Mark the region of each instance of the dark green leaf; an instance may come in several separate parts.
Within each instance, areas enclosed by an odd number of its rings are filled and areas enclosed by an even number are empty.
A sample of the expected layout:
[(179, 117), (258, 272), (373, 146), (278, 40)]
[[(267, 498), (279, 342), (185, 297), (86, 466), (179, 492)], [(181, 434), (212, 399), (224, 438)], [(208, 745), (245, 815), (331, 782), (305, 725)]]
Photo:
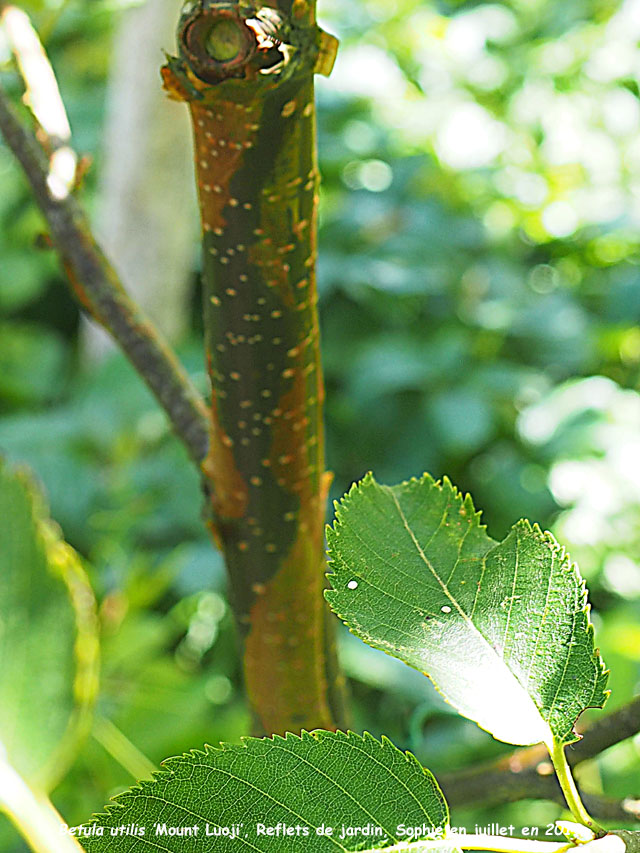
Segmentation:
[(428, 674), (448, 701), (500, 740), (523, 745), (543, 741), (550, 747), (578, 739), (572, 728), (579, 714), (586, 708), (604, 705), (607, 674), (594, 644), (584, 584), (576, 567), (551, 535), (524, 521), (517, 523), (503, 542), (496, 544), (486, 533), (468, 495), (464, 500), (447, 479), (438, 484), (428, 475), (391, 487), (381, 486), (368, 474), (337, 506), (335, 526), (327, 532), (333, 573), (329, 576), (333, 589), (325, 593), (332, 607), (358, 637)]
[[(133, 835), (111, 837), (110, 830), (123, 825), (143, 827), (148, 847), (183, 853), (195, 851), (234, 851), (245, 849), (265, 853), (357, 851), (428, 837), (442, 837), (448, 825), (448, 808), (434, 777), (411, 755), (400, 751), (385, 739), (381, 742), (366, 734), (319, 731), (269, 739), (246, 739), (242, 746), (225, 745), (167, 760), (155, 782), (145, 782), (116, 798), (116, 805), (108, 807), (108, 813), (97, 818), (96, 827), (103, 827), (104, 836), (91, 835), (82, 842), (89, 853), (101, 851), (138, 851), (141, 847), (139, 838)], [(169, 828), (198, 827), (197, 835), (172, 833)], [(420, 833), (410, 838), (399, 826), (421, 827)], [(322, 826), (334, 828), (332, 837), (317, 832)], [(239, 838), (229, 837), (236, 826)], [(357, 826), (365, 830), (355, 833)]]

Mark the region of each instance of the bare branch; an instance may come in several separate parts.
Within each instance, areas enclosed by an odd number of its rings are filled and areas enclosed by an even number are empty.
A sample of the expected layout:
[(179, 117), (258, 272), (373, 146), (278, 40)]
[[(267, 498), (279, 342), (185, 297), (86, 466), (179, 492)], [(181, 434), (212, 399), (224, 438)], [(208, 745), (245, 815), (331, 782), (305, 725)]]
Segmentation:
[(627, 704), (600, 718), (588, 727), (581, 740), (568, 748), (568, 763), (572, 766), (597, 755), (612, 746), (640, 732), (640, 695)]
[[(451, 806), (494, 805), (526, 799), (549, 799), (564, 805), (564, 800), (544, 746), (517, 750), (498, 761), (453, 773), (439, 776), (439, 782)], [(610, 747), (640, 732), (640, 697), (636, 697), (630, 703), (603, 717), (589, 727), (580, 741), (566, 749), (568, 761), (572, 767), (599, 754)], [(623, 822), (640, 821), (640, 800), (631, 797), (621, 802), (593, 795), (582, 794), (586, 808), (598, 819)]]
[(50, 184), (50, 163), (33, 133), (24, 126), (4, 91), (0, 87), (0, 130), (26, 175), (36, 200), (48, 224), (52, 239), (59, 252), (76, 296), (84, 308), (109, 331), (151, 390), (167, 414), (178, 437), (182, 440), (194, 461), (199, 464), (207, 454), (209, 418), (205, 404), (175, 356), (139, 309), (127, 295), (113, 268), (94, 239), (85, 213), (71, 193), (60, 198)]
[[(519, 773), (511, 770), (486, 770), (482, 773), (478, 772), (440, 775), (438, 781), (451, 808), (482, 805), (486, 807), (499, 805), (524, 799), (541, 799), (550, 800), (566, 807), (566, 803), (555, 775), (540, 775), (534, 767)], [(640, 800), (630, 798), (620, 801), (595, 795), (586, 794), (581, 791), (581, 796), (589, 813), (599, 820), (625, 825), (635, 821), (640, 823)], [(543, 764), (541, 770), (547, 771)]]

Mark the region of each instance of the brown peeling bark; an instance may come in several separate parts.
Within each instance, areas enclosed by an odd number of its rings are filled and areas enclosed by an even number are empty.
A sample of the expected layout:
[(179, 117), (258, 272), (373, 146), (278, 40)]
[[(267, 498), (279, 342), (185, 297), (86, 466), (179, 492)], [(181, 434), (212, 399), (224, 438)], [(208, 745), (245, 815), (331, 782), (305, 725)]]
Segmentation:
[(212, 430), (209, 453), (202, 468), (211, 486), (211, 525), (226, 557), (233, 608), (242, 634), (246, 688), (258, 731), (278, 733), (344, 725), (340, 678), (324, 602), (324, 520), (328, 480), (324, 468), (322, 410), (324, 394), (320, 360), (315, 278), (318, 173), (315, 146), (314, 70), (327, 70), (330, 39), (315, 26), (313, 4), (297, 1), (247, 10), (237, 4), (201, 0), (186, 4), (178, 28), (179, 58), (169, 60), (162, 73), (169, 94), (188, 103), (193, 123), (196, 174), (203, 230), (203, 286), (207, 357), (212, 390)]

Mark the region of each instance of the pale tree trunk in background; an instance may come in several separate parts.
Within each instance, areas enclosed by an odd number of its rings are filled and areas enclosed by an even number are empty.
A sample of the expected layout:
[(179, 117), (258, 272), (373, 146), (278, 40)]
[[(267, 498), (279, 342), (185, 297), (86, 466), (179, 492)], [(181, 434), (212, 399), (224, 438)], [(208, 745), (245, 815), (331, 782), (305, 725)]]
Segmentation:
[[(159, 70), (163, 60), (162, 49), (173, 50), (175, 41), (175, 24), (181, 0), (148, 0), (142, 5), (124, 12), (114, 39), (113, 56), (104, 139), (104, 158), (99, 191), (99, 205), (96, 230), (100, 241), (133, 298), (140, 304), (170, 341), (176, 341), (187, 328), (189, 305), (189, 278), (196, 252), (197, 225), (190, 132), (187, 116), (181, 106), (170, 101), (163, 92)], [(103, 329), (86, 320), (83, 336), (85, 354), (96, 359), (110, 351), (113, 346)]]

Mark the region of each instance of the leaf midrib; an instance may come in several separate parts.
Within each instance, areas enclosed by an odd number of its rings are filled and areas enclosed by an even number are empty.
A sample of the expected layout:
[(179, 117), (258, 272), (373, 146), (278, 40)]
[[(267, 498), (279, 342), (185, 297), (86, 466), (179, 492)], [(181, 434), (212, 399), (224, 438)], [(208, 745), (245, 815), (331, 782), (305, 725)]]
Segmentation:
[[(381, 825), (379, 819), (372, 815), (362, 802), (361, 802), (329, 775), (307, 758), (288, 748), (282, 743), (277, 743), (272, 746), (294, 756), (298, 760), (307, 765), (315, 772), (322, 776), (343, 795), (347, 797), (360, 809), (364, 812), (375, 825), (379, 826), (386, 832), (388, 837), (399, 844), (399, 839), (385, 827)], [(199, 767), (210, 772), (219, 773), (246, 785), (281, 807), (303, 823), (310, 825), (309, 818), (299, 814), (293, 809), (270, 794), (261, 787), (237, 774), (219, 767), (201, 762), (189, 765), (193, 767)], [(349, 749), (358, 751), (368, 760), (372, 761), (399, 782), (420, 808), (429, 824), (434, 825), (431, 817), (421, 801), (416, 796), (402, 779), (389, 767), (357, 744), (345, 739), (344, 743)], [(151, 795), (146, 793), (140, 795), (146, 798), (156, 800), (164, 804), (178, 809), (204, 822), (208, 820), (205, 816), (193, 811), (185, 806), (157, 795)], [(326, 837), (343, 853), (351, 852), (331, 836)], [(254, 845), (243, 838), (239, 839), (254, 850), (264, 853), (263, 849)]]
[[(455, 598), (453, 598), (446, 585), (438, 575), (418, 543), (390, 487), (382, 486), (381, 488), (390, 492), (393, 500), (397, 507), (401, 519), (420, 555), (447, 597), (494, 655), (504, 664), (504, 662), (493, 647), (460, 607)], [(421, 583), (421, 581), (402, 569), (402, 567), (390, 562), (386, 556), (378, 551), (354, 528), (351, 532), (356, 536), (362, 545), (384, 564), (410, 581)], [(350, 573), (386, 597), (389, 597), (413, 610), (417, 610), (415, 603), (404, 599), (392, 593), (386, 588), (377, 586), (368, 578), (355, 571)], [(462, 538), (461, 544), (458, 550), (458, 556), (454, 568), (458, 565), (463, 543), (471, 529), (470, 526)], [(398, 625), (386, 625), (396, 631), (401, 631), (410, 637), (410, 633), (402, 630)], [(486, 564), (484, 556), (482, 562), (484, 571)]]
[[(402, 523), (410, 538), (418, 554), (440, 586), (443, 592), (461, 616), (468, 629), (470, 628), (476, 634), (509, 674), (514, 679), (529, 698), (545, 725), (549, 725), (542, 715), (537, 705), (526, 688), (515, 673), (508, 667), (504, 659), (460, 606), (457, 600), (450, 592), (447, 585), (441, 578), (424, 552), (410, 526), (402, 508), (392, 488), (387, 486), (381, 487), (389, 493)], [(458, 564), (463, 543), (472, 528), (470, 524), (462, 539), (454, 569)], [(483, 571), (486, 566), (486, 554), (482, 557)], [(516, 555), (518, 555), (518, 541), (516, 535)], [(514, 604), (512, 600), (510, 610)], [(487, 553), (494, 549), (490, 548)]]
[[(559, 680), (554, 697), (550, 706), (549, 715), (551, 715), (555, 709), (556, 703), (561, 689), (564, 685), (565, 676), (568, 668), (571, 655), (571, 643), (568, 643), (566, 647), (566, 654), (562, 674)], [(572, 617), (572, 626), (570, 634), (572, 638), (575, 636), (575, 625), (578, 612), (574, 606)]]

